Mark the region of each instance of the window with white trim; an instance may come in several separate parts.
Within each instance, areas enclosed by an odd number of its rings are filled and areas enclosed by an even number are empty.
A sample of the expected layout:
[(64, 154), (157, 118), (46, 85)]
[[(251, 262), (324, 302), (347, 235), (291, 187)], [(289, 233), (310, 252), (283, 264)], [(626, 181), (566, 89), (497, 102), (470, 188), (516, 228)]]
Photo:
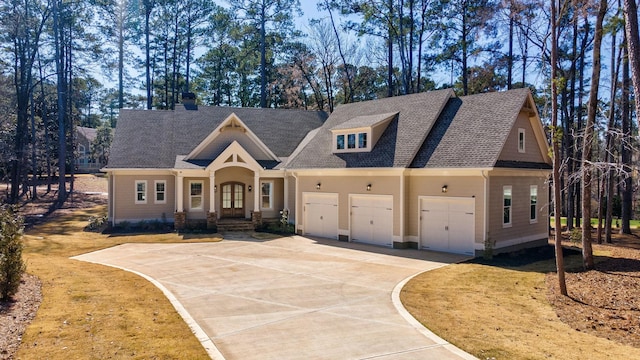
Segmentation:
[(531, 185), (530, 188), (530, 223), (536, 223), (537, 221), (537, 185)]
[(504, 186), (503, 189), (503, 227), (510, 227), (512, 223), (512, 186)]
[(260, 192), (261, 199), (261, 209), (273, 209), (273, 197), (274, 185), (273, 181), (261, 181), (261, 194)]
[(519, 128), (518, 131), (518, 152), (520, 153), (524, 153), (525, 151), (525, 129), (521, 128)]
[(135, 204), (146, 204), (147, 200), (146, 190), (147, 188), (147, 181), (145, 180), (136, 180), (135, 183)]
[(189, 202), (191, 210), (203, 210), (204, 203), (203, 192), (203, 181), (190, 181), (189, 186)]
[(166, 202), (166, 181), (164, 180), (156, 180), (154, 183), (155, 193), (154, 202), (157, 204), (165, 204)]
[(334, 131), (334, 144), (333, 148), (335, 153), (348, 152), (355, 152), (370, 151), (371, 149), (369, 140), (370, 136), (370, 131), (356, 131), (352, 130), (343, 132), (336, 134)]

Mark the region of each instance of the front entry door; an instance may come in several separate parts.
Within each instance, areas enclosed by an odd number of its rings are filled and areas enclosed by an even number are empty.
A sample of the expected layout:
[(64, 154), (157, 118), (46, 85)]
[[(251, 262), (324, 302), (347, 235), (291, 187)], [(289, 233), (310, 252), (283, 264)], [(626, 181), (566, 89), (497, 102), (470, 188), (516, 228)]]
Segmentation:
[(244, 204), (244, 184), (235, 182), (222, 184), (221, 201), (221, 217), (234, 218), (241, 217), (245, 217)]

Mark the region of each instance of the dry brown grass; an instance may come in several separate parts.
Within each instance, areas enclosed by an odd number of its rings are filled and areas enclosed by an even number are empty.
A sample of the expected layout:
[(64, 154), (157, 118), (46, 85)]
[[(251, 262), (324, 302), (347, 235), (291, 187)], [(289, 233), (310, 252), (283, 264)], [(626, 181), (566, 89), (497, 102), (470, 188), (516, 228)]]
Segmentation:
[(35, 319), (26, 331), (16, 357), (22, 359), (55, 359), (62, 358), (87, 359), (142, 358), (165, 359), (203, 359), (209, 357), (194, 335), (159, 289), (135, 274), (105, 266), (68, 259), (72, 256), (121, 244), (134, 242), (157, 243), (218, 241), (222, 239), (203, 236), (192, 237), (188, 240), (177, 234), (110, 236), (82, 231), (90, 216), (104, 213), (104, 206), (68, 214), (34, 227), (25, 236), (26, 244), (24, 254), (28, 272), (39, 277), (42, 281), (43, 301)]
[[(491, 358), (506, 359), (640, 359), (640, 349), (624, 345), (575, 330), (560, 320), (547, 299), (546, 273), (554, 270), (553, 259), (515, 268), (500, 267), (469, 263), (456, 264), (422, 274), (408, 283), (402, 291), (401, 300), (410, 313), (429, 329), (453, 344), (481, 359)], [(581, 261), (579, 255), (566, 259), (570, 267)]]

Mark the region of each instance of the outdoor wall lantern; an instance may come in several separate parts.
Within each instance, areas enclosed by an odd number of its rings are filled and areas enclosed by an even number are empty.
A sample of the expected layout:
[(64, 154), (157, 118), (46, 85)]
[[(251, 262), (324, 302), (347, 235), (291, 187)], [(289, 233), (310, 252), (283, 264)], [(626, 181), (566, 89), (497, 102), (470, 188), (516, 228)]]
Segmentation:
[(217, 192), (217, 185), (214, 185), (214, 192)]
[(249, 185), (248, 188), (248, 192), (252, 192), (252, 185)]
[(448, 186), (446, 185), (445, 184), (442, 188), (442, 193), (447, 193), (448, 189)]
[(321, 184), (319, 181), (316, 186), (316, 190), (320, 190), (321, 188)]
[(366, 189), (367, 191), (371, 191), (372, 184), (371, 186), (371, 184), (367, 184)]

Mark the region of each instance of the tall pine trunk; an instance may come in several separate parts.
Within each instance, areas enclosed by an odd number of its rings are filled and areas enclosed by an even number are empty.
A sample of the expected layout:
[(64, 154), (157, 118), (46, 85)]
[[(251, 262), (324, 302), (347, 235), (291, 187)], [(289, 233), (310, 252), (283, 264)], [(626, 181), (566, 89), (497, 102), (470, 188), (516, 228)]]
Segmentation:
[(590, 217), (591, 217), (591, 185), (593, 167), (591, 163), (591, 153), (596, 116), (597, 112), (598, 90), (600, 80), (601, 62), (601, 46), (603, 34), (603, 22), (607, 7), (607, 0), (601, 0), (600, 3), (595, 28), (591, 85), (588, 106), (587, 122), (585, 127), (582, 160), (582, 209), (583, 213), (582, 242), (582, 247), (583, 265), (585, 270), (593, 269), (594, 265), (592, 246), (591, 227)]
[(567, 296), (563, 255), (562, 250), (561, 202), (560, 179), (560, 152), (559, 143), (561, 140), (559, 135), (558, 118), (558, 96), (557, 61), (558, 44), (557, 33), (558, 35), (556, 15), (557, 9), (556, 0), (551, 0), (551, 55), (551, 102), (552, 110), (551, 114), (552, 120), (552, 128), (551, 136), (553, 156), (553, 168), (552, 175), (554, 198), (553, 196), (555, 228), (554, 235), (556, 265), (559, 283), (560, 294)]

